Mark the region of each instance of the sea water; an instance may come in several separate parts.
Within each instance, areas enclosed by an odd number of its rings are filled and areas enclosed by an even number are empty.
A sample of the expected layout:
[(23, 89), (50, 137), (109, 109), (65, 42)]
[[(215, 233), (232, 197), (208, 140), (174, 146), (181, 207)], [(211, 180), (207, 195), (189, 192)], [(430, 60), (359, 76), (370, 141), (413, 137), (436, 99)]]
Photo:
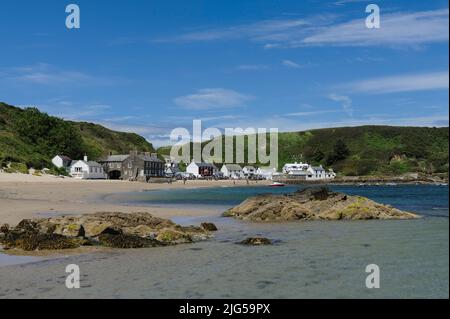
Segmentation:
[[(215, 216), (174, 218), (176, 222), (187, 225), (205, 221), (214, 222), (219, 228), (213, 239), (193, 244), (159, 248), (128, 250), (117, 250), (111, 253), (90, 254), (18, 266), (0, 267), (0, 280), (7, 281), (8, 293), (0, 286), (0, 296), (13, 297), (22, 296), (71, 297), (198, 298), (449, 298), (449, 258), (448, 187), (428, 185), (370, 186), (331, 186), (333, 190), (364, 196), (395, 207), (420, 214), (423, 218), (415, 220), (319, 221), (272, 223), (253, 223), (220, 217), (221, 212), (252, 195), (264, 193), (287, 193), (303, 187), (299, 185), (273, 189), (267, 186), (169, 190), (124, 194), (114, 199), (133, 204), (184, 207), (207, 207), (215, 212)], [(70, 291), (64, 287), (64, 266), (69, 263), (79, 264), (82, 275), (82, 288)], [(235, 243), (251, 236), (264, 236), (276, 241), (274, 246), (247, 247)], [(368, 275), (365, 271), (368, 264), (377, 264), (380, 270), (380, 288), (367, 288), (365, 282)], [(42, 279), (31, 285), (29, 278), (34, 275)], [(20, 293), (11, 288), (15, 283)], [(45, 292), (39, 289), (46, 286)]]

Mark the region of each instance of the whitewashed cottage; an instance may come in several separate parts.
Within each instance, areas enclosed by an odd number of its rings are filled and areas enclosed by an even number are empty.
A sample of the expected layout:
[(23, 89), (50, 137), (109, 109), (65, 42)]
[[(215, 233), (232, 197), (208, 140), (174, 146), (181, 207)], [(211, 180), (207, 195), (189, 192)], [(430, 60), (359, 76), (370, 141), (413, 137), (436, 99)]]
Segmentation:
[(106, 179), (106, 175), (103, 169), (102, 165), (94, 161), (89, 161), (86, 155), (83, 160), (77, 160), (72, 162), (69, 173), (73, 178), (84, 179)]
[(244, 176), (243, 171), (240, 165), (236, 164), (224, 164), (221, 169), (220, 171), (222, 172), (224, 177), (228, 178), (235, 179), (243, 178)]

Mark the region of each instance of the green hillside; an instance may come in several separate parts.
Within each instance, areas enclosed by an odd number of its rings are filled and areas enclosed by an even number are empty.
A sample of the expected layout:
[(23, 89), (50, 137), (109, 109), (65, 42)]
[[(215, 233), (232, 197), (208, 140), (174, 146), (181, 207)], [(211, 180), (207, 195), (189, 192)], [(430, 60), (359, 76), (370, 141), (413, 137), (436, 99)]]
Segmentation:
[(66, 121), (43, 113), (35, 108), (22, 109), (0, 102), (0, 165), (4, 166), (8, 162), (23, 163), (30, 167), (38, 168), (49, 167), (51, 158), (57, 154), (64, 154), (76, 159), (81, 158), (86, 153), (90, 159), (97, 159), (111, 152), (116, 153), (127, 153), (132, 150), (146, 151), (150, 152), (154, 151), (153, 146), (142, 137), (133, 133), (126, 133), (113, 131), (99, 125), (90, 123)]
[[(449, 151), (448, 146), (449, 128), (403, 127), (379, 126), (362, 126), (358, 127), (351, 127), (320, 129), (298, 132), (279, 133), (278, 139), (279, 149), (279, 170), (286, 162), (305, 161), (317, 165), (321, 164), (328, 168), (332, 168), (342, 175), (396, 175), (411, 172), (436, 173), (447, 173), (449, 168)], [(171, 147), (163, 147), (157, 150), (159, 154), (169, 154)]]

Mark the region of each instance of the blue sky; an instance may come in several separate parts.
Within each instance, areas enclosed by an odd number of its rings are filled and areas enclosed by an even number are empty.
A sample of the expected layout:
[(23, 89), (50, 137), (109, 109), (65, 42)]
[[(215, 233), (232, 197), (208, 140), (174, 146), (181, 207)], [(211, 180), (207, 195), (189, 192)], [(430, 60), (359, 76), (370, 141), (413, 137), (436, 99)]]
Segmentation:
[[(158, 146), (167, 144), (171, 129), (177, 127), (192, 128), (192, 119), (202, 119), (204, 127), (245, 127), (277, 128), (281, 131), (294, 131), (315, 128), (376, 124), (430, 126), (448, 126), (448, 88), (449, 84), (448, 65), (448, 1), (365, 1), (361, 0), (307, 1), (244, 0), (236, 1), (99, 1), (73, 0), (81, 9), (81, 29), (68, 30), (65, 25), (65, 7), (70, 3), (61, 0), (33, 1), (3, 0), (0, 5), (0, 101), (19, 106), (36, 106), (50, 114), (73, 120), (96, 122), (114, 129), (139, 133)], [(381, 29), (367, 29), (364, 22), (367, 16), (365, 9), (369, 3), (375, 3), (381, 8)]]

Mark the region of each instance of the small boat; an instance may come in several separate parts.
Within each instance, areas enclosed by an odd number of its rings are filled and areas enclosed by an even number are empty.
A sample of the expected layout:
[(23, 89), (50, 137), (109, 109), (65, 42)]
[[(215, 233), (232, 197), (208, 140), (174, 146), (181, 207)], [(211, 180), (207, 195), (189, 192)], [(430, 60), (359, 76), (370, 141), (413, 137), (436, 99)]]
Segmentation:
[(282, 187), (286, 185), (280, 182), (273, 182), (273, 183), (268, 186), (275, 187)]

